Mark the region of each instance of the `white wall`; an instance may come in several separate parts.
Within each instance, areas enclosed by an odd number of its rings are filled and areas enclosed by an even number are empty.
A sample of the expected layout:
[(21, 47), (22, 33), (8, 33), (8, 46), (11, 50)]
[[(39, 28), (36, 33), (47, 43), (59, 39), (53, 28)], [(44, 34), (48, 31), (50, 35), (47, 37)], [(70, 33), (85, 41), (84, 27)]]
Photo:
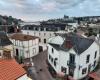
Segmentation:
[(14, 56), (16, 56), (16, 49), (18, 49), (19, 55), (20, 56), (22, 56), (23, 54), (24, 58), (27, 58), (32, 57), (38, 54), (39, 52), (39, 41), (37, 37), (37, 39), (26, 41), (22, 41), (11, 39), (13, 40), (11, 40), (14, 45)]
[(3, 50), (1, 48), (0, 53), (1, 54), (0, 58), (2, 58), (3, 54)]
[[(71, 54), (75, 54), (76, 57), (76, 52), (72, 49), (68, 50), (70, 51), (64, 51), (60, 50), (59, 52), (60, 56), (59, 61), (59, 68), (61, 73), (61, 66), (67, 68), (66, 71), (65, 75), (66, 74), (69, 74), (69, 66), (67, 64), (69, 61), (69, 55)], [(75, 62), (76, 64), (76, 59)]]
[(41, 43), (45, 44), (44, 43), (44, 39), (46, 39), (46, 41), (51, 37), (55, 36), (54, 32), (52, 31), (38, 31), (26, 30), (22, 30), (23, 35), (24, 34), (27, 34), (39, 37), (41, 39)]
[[(59, 69), (59, 52), (50, 45), (48, 43), (48, 60), (51, 65), (55, 70), (57, 72), (61, 71)], [(54, 59), (57, 58), (58, 58), (56, 68), (54, 65)], [(53, 62), (51, 62), (50, 58), (49, 60), (49, 55), (53, 58)], [(52, 53), (52, 47), (54, 49), (54, 53)]]
[[(57, 73), (61, 72), (61, 66), (65, 67), (66, 69), (67, 67), (67, 71), (66, 74), (69, 74), (69, 65), (68, 67), (67, 63), (69, 60), (69, 54), (72, 53), (70, 54), (75, 54), (75, 61), (76, 67), (74, 71), (74, 76), (73, 76), (75, 80), (80, 79), (84, 77), (89, 73), (87, 72), (85, 74), (82, 74), (82, 69), (86, 68), (87, 66), (87, 71), (88, 71), (88, 65), (91, 64), (92, 65), (91, 70), (92, 71), (93, 71), (95, 67), (93, 67), (94, 61), (96, 60), (97, 61), (96, 65), (97, 65), (99, 58), (99, 47), (95, 41), (88, 49), (79, 55), (77, 55), (75, 51), (72, 49), (68, 50), (70, 51), (66, 51), (58, 50), (54, 49), (54, 53), (50, 52), (52, 51), (52, 46), (48, 44), (49, 48), (48, 46), (48, 56), (49, 54), (54, 58), (52, 59), (57, 58), (58, 58), (58, 60), (57, 67), (55, 67), (53, 63), (49, 60), (49, 57), (48, 59), (49, 63), (50, 63)], [(86, 64), (86, 59), (88, 54), (90, 54), (90, 58), (89, 63)], [(94, 59), (95, 53), (95, 51), (97, 51), (97, 55), (96, 59)], [(79, 64), (81, 67), (79, 71)]]
[[(38, 31), (26, 30), (22, 30), (23, 35), (24, 34), (28, 34), (34, 36), (36, 36), (40, 38), (41, 42), (39, 42), (39, 46), (42, 46), (44, 51), (45, 50), (47, 49), (47, 42), (49, 38), (55, 36), (54, 33), (55, 32), (49, 31)], [(46, 43), (44, 43), (44, 39), (46, 39)]]
[(30, 78), (26, 75), (28, 74), (26, 74), (17, 79), (15, 80), (28, 80)]
[[(88, 66), (89, 64), (93, 65), (95, 60), (97, 61), (96, 65), (97, 65), (99, 58), (99, 45), (98, 47), (97, 43), (94, 42), (90, 47), (79, 56), (76, 57), (77, 61), (76, 59), (77, 63), (76, 61), (77, 67), (77, 71), (76, 69), (74, 77), (77, 78), (81, 79), (81, 78), (85, 77), (88, 73)], [(86, 64), (86, 59), (88, 54), (90, 54), (90, 58), (89, 63)], [(83, 68), (87, 68), (87, 70), (86, 74), (82, 75), (82, 70)], [(95, 53), (95, 51), (97, 51), (97, 55), (96, 59), (94, 59)], [(91, 69), (91, 71), (93, 71), (95, 67), (92, 66)], [(79, 71), (78, 69), (79, 65), (82, 66)]]

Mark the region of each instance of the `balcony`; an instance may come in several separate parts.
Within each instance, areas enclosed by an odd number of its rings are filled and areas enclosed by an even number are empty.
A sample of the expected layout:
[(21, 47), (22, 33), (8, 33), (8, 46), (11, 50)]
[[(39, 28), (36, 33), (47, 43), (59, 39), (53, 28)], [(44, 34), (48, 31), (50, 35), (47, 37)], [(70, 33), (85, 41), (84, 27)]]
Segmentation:
[(67, 61), (67, 65), (72, 68), (76, 68), (76, 63), (74, 62), (73, 64), (71, 61)]

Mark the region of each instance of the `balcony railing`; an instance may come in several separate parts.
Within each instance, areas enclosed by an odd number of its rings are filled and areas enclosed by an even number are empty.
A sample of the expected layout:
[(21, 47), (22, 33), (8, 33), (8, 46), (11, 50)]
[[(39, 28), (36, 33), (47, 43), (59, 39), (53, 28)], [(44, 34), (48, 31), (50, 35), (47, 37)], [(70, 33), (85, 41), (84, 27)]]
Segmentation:
[(73, 64), (71, 61), (67, 61), (67, 65), (72, 68), (76, 68), (76, 63), (74, 62)]

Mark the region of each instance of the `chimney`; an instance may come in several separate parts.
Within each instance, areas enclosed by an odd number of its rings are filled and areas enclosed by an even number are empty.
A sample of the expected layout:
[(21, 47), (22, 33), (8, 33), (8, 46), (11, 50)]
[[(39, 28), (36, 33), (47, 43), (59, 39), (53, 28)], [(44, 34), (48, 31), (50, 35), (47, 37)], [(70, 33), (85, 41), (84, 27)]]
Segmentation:
[(14, 32), (17, 33), (17, 27), (15, 26), (14, 28)]
[(71, 47), (72, 49), (72, 45), (70, 40), (66, 40), (66, 48), (70, 49)]

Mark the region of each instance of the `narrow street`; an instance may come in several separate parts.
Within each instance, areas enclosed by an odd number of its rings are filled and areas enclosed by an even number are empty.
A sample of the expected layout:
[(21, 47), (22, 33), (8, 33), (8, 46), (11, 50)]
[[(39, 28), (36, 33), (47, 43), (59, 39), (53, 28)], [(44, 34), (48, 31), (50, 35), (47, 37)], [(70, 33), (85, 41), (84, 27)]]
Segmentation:
[(33, 57), (34, 67), (30, 67), (30, 71), (33, 73), (31, 73), (32, 75), (31, 76), (33, 80), (53, 80), (52, 76), (51, 75), (48, 70), (48, 67), (46, 63), (47, 55), (47, 51), (46, 51), (39, 53), (37, 56)]

